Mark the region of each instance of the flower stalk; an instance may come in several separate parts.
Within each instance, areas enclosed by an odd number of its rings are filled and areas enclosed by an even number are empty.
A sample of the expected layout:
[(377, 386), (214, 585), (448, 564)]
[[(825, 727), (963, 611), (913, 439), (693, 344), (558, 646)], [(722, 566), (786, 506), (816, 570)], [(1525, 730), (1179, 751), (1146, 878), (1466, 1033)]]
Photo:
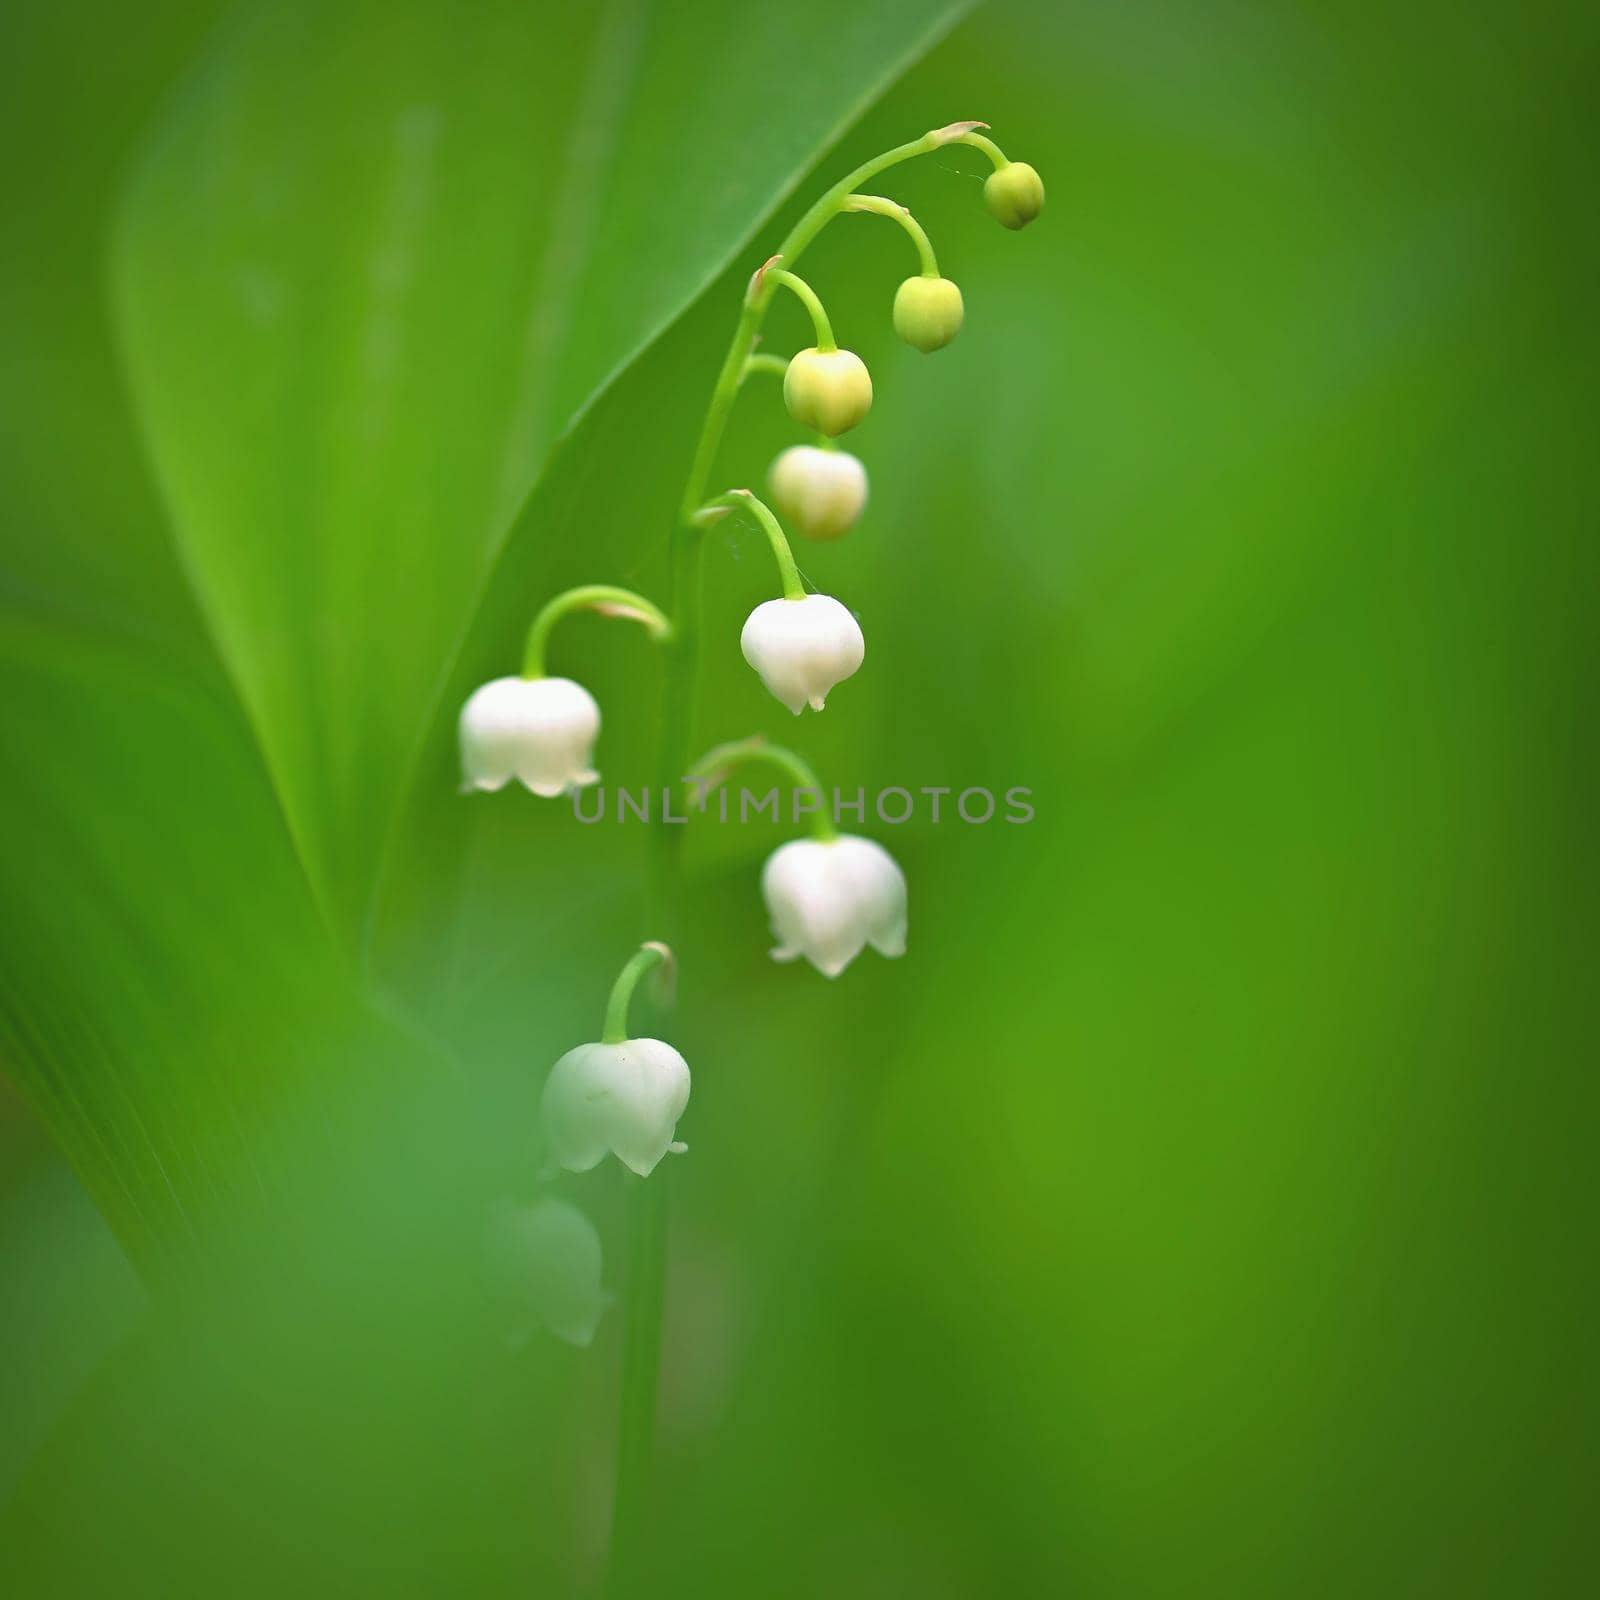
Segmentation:
[(619, 1428), (607, 1591), (613, 1600), (621, 1600), (641, 1592), (649, 1545), (649, 1491), (659, 1387), (659, 1352), (665, 1293), (668, 1216), (666, 1172), (645, 1180), (627, 1177), (628, 1226), (631, 1238), (625, 1293)]
[(788, 599), (803, 599), (806, 592), (785, 533), (772, 510), (750, 490), (741, 488), (728, 491), (708, 504), (699, 514), (703, 518), (722, 509), (747, 509), (768, 538), (778, 568), (783, 595)]
[[(747, 284), (736, 326), (709, 399), (670, 539), (666, 609), (629, 589), (599, 583), (568, 589), (542, 606), (527, 630), (520, 677), (496, 678), (473, 691), (457, 719), (465, 790), (496, 791), (515, 781), (545, 799), (599, 780), (592, 756), (601, 725), (600, 707), (581, 683), (545, 674), (547, 647), (555, 624), (578, 609), (642, 624), (666, 652), (657, 778), (664, 795), (683, 777), (705, 788), (746, 762), (772, 765), (795, 783), (795, 821), (805, 792), (813, 838), (789, 840), (768, 858), (761, 879), (780, 962), (803, 958), (832, 979), (869, 946), (892, 960), (906, 948), (906, 883), (891, 855), (871, 840), (838, 833), (814, 772), (798, 754), (758, 736), (716, 746), (685, 773), (696, 706), (705, 528), (733, 509), (745, 509), (766, 535), (778, 569), (783, 597), (757, 605), (741, 630), (741, 652), (771, 693), (794, 714), (824, 711), (827, 695), (864, 663), (865, 641), (856, 614), (832, 596), (807, 592), (779, 517), (747, 488), (705, 499), (731, 411), (747, 376), (781, 373), (784, 406), (822, 445), (790, 446), (775, 461), (768, 476), (791, 524), (812, 540), (838, 539), (860, 518), (869, 489), (863, 462), (831, 442), (866, 418), (873, 404), (872, 376), (859, 356), (838, 346), (823, 301), (792, 268), (829, 220), (847, 210), (887, 216), (908, 233), (921, 269), (897, 290), (892, 321), (901, 338), (926, 353), (942, 348), (959, 333), (964, 315), (960, 288), (941, 276), (929, 236), (905, 206), (861, 187), (898, 163), (960, 141), (980, 149), (995, 168), (985, 183), (985, 204), (1006, 227), (1023, 228), (1043, 209), (1043, 184), (1032, 167), (1011, 161), (968, 120), (936, 129), (863, 163), (821, 195)], [(609, 1582), (613, 1593), (633, 1592), (642, 1574), (665, 1280), (666, 1179), (649, 1180), (666, 1156), (686, 1149), (674, 1135), (691, 1093), (689, 1065), (671, 1043), (629, 1034), (629, 1008), (639, 983), (653, 970), (675, 971), (670, 946), (650, 940), (629, 957), (610, 990), (601, 1039), (569, 1050), (549, 1069), (539, 1115), (553, 1171), (587, 1172), (613, 1156), (629, 1174), (632, 1251), (626, 1298), (622, 1394)], [(545, 1324), (559, 1335), (586, 1344), (603, 1305), (596, 1235), (580, 1212), (551, 1199), (508, 1218), (513, 1270), (528, 1239), (563, 1256), (566, 1274), (546, 1284)], [(651, 833), (650, 924), (675, 940), (681, 916), (681, 840), (664, 805)], [(756, 351), (763, 319), (780, 287), (797, 296), (812, 320), (816, 343), (787, 359)]]
[(874, 214), (887, 217), (899, 224), (909, 235), (918, 253), (922, 276), (932, 279), (941, 277), (934, 250), (928, 235), (907, 207), (885, 197), (856, 194), (848, 197), (844, 204), (846, 211)]
[(554, 597), (538, 612), (529, 628), (524, 649), (522, 676), (530, 681), (544, 676), (545, 653), (549, 635), (558, 621), (577, 610), (590, 610), (612, 619), (632, 621), (645, 625), (653, 639), (664, 642), (672, 636), (672, 625), (666, 614), (652, 602), (631, 590), (614, 586), (596, 584), (572, 588)]
[(816, 336), (816, 348), (824, 352), (833, 352), (837, 347), (830, 321), (820, 299), (809, 284), (792, 272), (781, 268), (770, 268), (764, 273), (768, 282), (788, 288), (804, 305), (811, 319)]
[(784, 358), (769, 353), (757, 352), (746, 357), (741, 380), (760, 373), (781, 377), (786, 373), (789, 362)]
[(637, 984), (646, 973), (658, 966), (662, 968), (664, 986), (670, 987), (675, 969), (673, 953), (669, 946), (658, 941), (649, 941), (641, 946), (619, 973), (608, 999), (601, 1042), (608, 1045), (619, 1043), (629, 1037), (627, 1025), (630, 1002)]
[(996, 142), (976, 130), (988, 125), (979, 123), (968, 126), (951, 141), (965, 144), (984, 152), (997, 172), (1010, 163)]
[[(685, 780), (699, 786), (698, 804), (703, 811), (707, 793), (727, 781), (733, 770), (742, 765), (763, 764), (772, 766), (792, 780), (796, 788), (820, 796), (823, 790), (814, 770), (801, 756), (786, 747), (772, 743), (760, 734), (717, 745), (703, 755), (685, 774)], [(815, 838), (825, 841), (835, 839), (837, 832), (827, 808), (822, 807), (810, 813), (811, 830)]]
[[(859, 191), (882, 172), (955, 142), (971, 143), (991, 159), (1001, 191), (985, 190), (991, 211), (1008, 226), (1021, 226), (1039, 211), (1043, 194), (1031, 167), (1018, 172), (980, 131), (988, 124), (968, 121), (937, 128), (864, 162), (823, 193), (792, 227), (774, 256), (752, 276), (704, 414), (670, 541), (666, 608), (673, 622), (659, 634), (667, 650), (656, 778), (665, 791), (684, 775), (694, 731), (699, 667), (707, 493), (733, 406), (747, 375), (782, 372), (790, 414), (820, 434), (835, 436), (861, 419), (871, 402), (870, 378), (857, 359), (838, 349), (821, 300), (792, 270), (827, 223), (846, 209), (879, 211), (900, 223), (917, 246), (922, 276), (942, 298), (917, 298), (902, 335), (926, 350), (946, 344), (960, 324), (960, 292), (940, 278), (930, 240), (905, 208)], [(831, 817), (820, 808), (812, 817), (814, 842), (793, 841), (781, 869), (768, 863), (780, 960), (803, 954), (831, 977), (866, 941), (893, 957), (904, 949), (904, 882), (888, 855), (866, 841), (836, 837)], [(667, 1223), (665, 1176), (631, 1184), (632, 1253), (625, 1314), (623, 1384), (610, 1572), (612, 1593), (630, 1592), (641, 1575), (656, 1408)], [(807, 379), (803, 362), (754, 353), (765, 316), (780, 285), (798, 296), (811, 314), (817, 338)], [(674, 940), (680, 922), (682, 833), (660, 820), (652, 829), (649, 905), (652, 924)], [(817, 867), (806, 851), (826, 855), (848, 926), (822, 932), (795, 924), (789, 876), (809, 882)], [(705, 776), (746, 761), (768, 761), (815, 790), (815, 774), (796, 754), (758, 739), (717, 746), (695, 768)], [(823, 596), (806, 596), (777, 518), (754, 494), (742, 497), (769, 536), (783, 581), (785, 602), (844, 609)], [(833, 682), (860, 663), (859, 629), (834, 617)], [(756, 665), (746, 624), (745, 655)]]

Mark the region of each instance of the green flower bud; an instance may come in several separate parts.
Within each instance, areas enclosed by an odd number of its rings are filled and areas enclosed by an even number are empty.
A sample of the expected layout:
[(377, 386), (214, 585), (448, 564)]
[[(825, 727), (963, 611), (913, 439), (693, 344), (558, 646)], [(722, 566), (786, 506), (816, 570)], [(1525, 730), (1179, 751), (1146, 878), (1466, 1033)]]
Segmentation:
[(923, 352), (933, 352), (949, 344), (962, 329), (964, 313), (961, 291), (954, 282), (946, 278), (918, 276), (904, 280), (896, 293), (893, 310), (894, 327), (899, 338)]
[(991, 173), (984, 186), (985, 200), (992, 215), (1006, 227), (1015, 230), (1025, 226), (1039, 215), (1044, 203), (1044, 187), (1036, 170), (1026, 163), (1011, 162)]
[(873, 394), (869, 371), (859, 357), (843, 348), (826, 352), (814, 347), (799, 351), (791, 358), (785, 373), (783, 389), (786, 408), (797, 423), (831, 437), (842, 434), (860, 422), (870, 410)]

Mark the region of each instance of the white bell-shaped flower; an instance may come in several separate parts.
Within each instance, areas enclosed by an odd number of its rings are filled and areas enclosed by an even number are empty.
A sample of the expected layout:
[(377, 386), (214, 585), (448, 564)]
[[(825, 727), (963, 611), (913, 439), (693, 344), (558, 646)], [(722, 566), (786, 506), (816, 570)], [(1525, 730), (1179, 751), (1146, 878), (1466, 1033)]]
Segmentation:
[(769, 488), (780, 512), (805, 537), (818, 541), (837, 539), (855, 525), (867, 503), (868, 479), (862, 462), (849, 452), (798, 444), (782, 451), (769, 471)]
[(906, 944), (907, 892), (904, 876), (892, 857), (879, 844), (856, 836), (841, 836), (831, 839), (794, 840), (781, 846), (768, 858), (762, 873), (762, 888), (777, 945), (771, 955), (781, 962), (803, 957), (827, 977), (836, 977), (869, 943), (885, 957), (903, 956)]
[(598, 1233), (587, 1217), (575, 1206), (553, 1195), (526, 1204), (505, 1200), (490, 1213), (485, 1242), (490, 1288), (504, 1317), (506, 1339), (514, 1346), (524, 1344), (534, 1329), (541, 1326), (568, 1343), (586, 1349), (592, 1342), (599, 1319), (613, 1298), (602, 1288), (602, 1251)]
[(686, 1147), (674, 1140), (676, 1124), (690, 1097), (690, 1073), (684, 1058), (671, 1045), (650, 1037), (581, 1045), (563, 1055), (553, 1067), (543, 1090), (541, 1116), (550, 1156), (561, 1167), (577, 1172), (592, 1170), (609, 1151), (639, 1176), (648, 1176), (666, 1153), (681, 1153)]
[(771, 694), (798, 716), (807, 704), (821, 712), (829, 690), (858, 670), (865, 656), (862, 631), (849, 609), (831, 597), (814, 594), (792, 599), (777, 599), (760, 604), (747, 619), (741, 635), (741, 648), (748, 663), (755, 669)]
[(594, 783), (599, 775), (592, 768), (593, 745), (600, 729), (600, 711), (593, 697), (580, 684), (560, 677), (502, 677), (479, 687), (467, 701), (460, 715), (459, 729), (464, 789), (497, 790), (515, 778), (538, 796), (553, 797), (568, 789)]

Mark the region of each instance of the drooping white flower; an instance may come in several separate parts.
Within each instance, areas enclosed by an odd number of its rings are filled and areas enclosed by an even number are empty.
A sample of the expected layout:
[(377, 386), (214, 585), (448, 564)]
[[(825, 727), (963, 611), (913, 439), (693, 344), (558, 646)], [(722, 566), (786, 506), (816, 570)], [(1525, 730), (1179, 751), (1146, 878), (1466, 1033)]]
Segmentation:
[(866, 504), (869, 486), (865, 468), (856, 456), (841, 450), (828, 450), (808, 445), (797, 445), (784, 450), (775, 460), (769, 472), (769, 486), (774, 500), (785, 518), (806, 537), (815, 540), (835, 540), (854, 526)]
[(568, 1343), (585, 1348), (591, 1344), (599, 1320), (612, 1297), (602, 1288), (602, 1254), (599, 1236), (590, 1220), (572, 1204), (553, 1195), (527, 1204), (504, 1200), (491, 1211), (484, 1241), (490, 1288), (504, 1316), (506, 1337), (513, 1345), (524, 1343), (535, 1327), (541, 1326)]
[(904, 875), (892, 858), (879, 844), (856, 836), (841, 836), (828, 840), (794, 840), (779, 847), (768, 859), (762, 872), (762, 888), (777, 945), (771, 955), (781, 962), (803, 957), (827, 977), (836, 977), (868, 943), (886, 957), (901, 957), (906, 945), (907, 893)]
[(599, 775), (592, 768), (592, 749), (600, 727), (600, 710), (589, 692), (570, 679), (554, 677), (503, 677), (482, 685), (467, 701), (458, 720), (464, 788), (494, 791), (516, 778), (538, 796), (553, 797), (568, 789), (594, 783)]
[(639, 1176), (648, 1176), (666, 1153), (681, 1153), (686, 1147), (674, 1140), (676, 1123), (686, 1107), (690, 1092), (690, 1073), (684, 1058), (670, 1045), (654, 1038), (583, 1044), (563, 1055), (552, 1069), (542, 1095), (541, 1116), (551, 1158), (562, 1168), (577, 1172), (592, 1170), (609, 1151)]
[(742, 629), (741, 647), (746, 660), (756, 670), (769, 691), (797, 716), (808, 703), (816, 712), (824, 709), (826, 695), (837, 683), (854, 674), (864, 659), (864, 638), (853, 614), (837, 600), (822, 595), (807, 595), (799, 598), (770, 600), (755, 608)]

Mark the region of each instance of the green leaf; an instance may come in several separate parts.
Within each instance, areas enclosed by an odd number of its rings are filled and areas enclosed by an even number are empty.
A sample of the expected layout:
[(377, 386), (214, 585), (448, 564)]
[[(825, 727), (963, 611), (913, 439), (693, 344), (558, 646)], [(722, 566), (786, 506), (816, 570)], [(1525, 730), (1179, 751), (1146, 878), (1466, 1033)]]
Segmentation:
[[(102, 307), (103, 220), (127, 142), (205, 22), (204, 7), (175, 8), (111, 51), (90, 18), (36, 5), (15, 18), (27, 48), (4, 58), (0, 110), (7, 215), (0, 259), (0, 367), (17, 379), (0, 389), (0, 474), (8, 488), (0, 524), (0, 670), (5, 674), (7, 738), (0, 744), (0, 923), (8, 930), (0, 980), (0, 1062), (23, 1088), (127, 1247), (147, 1270), (192, 1262), (210, 1222), (273, 1189), (271, 1148), (304, 1114), (304, 1093), (329, 1072), (349, 1073), (344, 1048), (369, 1025), (310, 894), (245, 720), (212, 655), (171, 553), (125, 411)], [(60, 162), (33, 160), (29, 140), (63, 152)], [(71, 76), (93, 116), (58, 86)]]
[(247, 706), (309, 876), (338, 927), (355, 934), (445, 672), (501, 543), (556, 440), (606, 382), (705, 287), (824, 143), (964, 8), (955, 0), (755, 8), (732, 0), (650, 8), (636, 0), (574, 8), (373, 0), (332, 7), (303, 0), (244, 7), (172, 106), (131, 184), (117, 232), (112, 284), (128, 368), (179, 543), (223, 659)]
[(0, 1047), (125, 1240), (142, 1251), (158, 1243), (190, 1249), (201, 1235), (198, 1214), (234, 1208), (257, 1183), (271, 1090), (300, 1077), (306, 1051), (326, 1047), (347, 1005), (327, 938), (301, 881), (246, 732), (227, 700), (105, 637), (11, 621), (0, 632), (12, 734), (27, 760), (6, 763), (6, 821), (11, 840), (3, 901), (11, 937), (0, 996)]

